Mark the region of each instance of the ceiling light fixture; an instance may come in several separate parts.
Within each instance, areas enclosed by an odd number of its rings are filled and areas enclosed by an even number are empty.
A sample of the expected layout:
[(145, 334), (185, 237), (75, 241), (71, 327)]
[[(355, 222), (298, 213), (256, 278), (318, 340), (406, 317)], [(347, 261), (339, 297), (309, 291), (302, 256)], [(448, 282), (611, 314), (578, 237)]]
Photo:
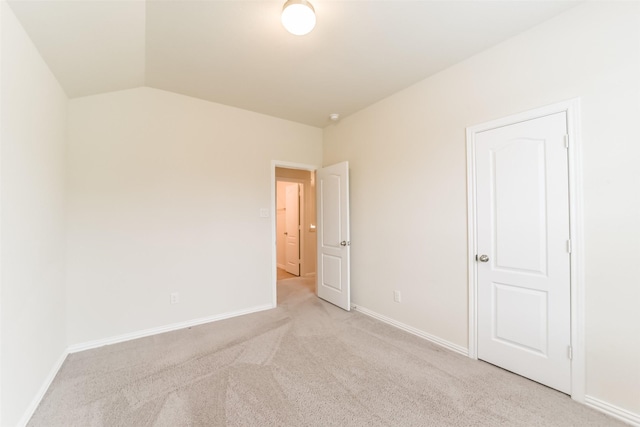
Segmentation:
[(309, 1), (305, 0), (289, 0), (284, 4), (281, 19), (282, 23), (286, 30), (295, 35), (305, 35), (312, 31), (315, 26), (316, 22), (315, 10)]

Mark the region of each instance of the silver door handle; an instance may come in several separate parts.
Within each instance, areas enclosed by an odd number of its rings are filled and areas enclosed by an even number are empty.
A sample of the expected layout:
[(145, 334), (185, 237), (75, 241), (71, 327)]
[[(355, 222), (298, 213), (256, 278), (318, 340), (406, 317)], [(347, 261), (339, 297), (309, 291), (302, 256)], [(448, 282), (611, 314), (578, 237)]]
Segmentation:
[(342, 246), (346, 246), (347, 244), (347, 242), (345, 241), (341, 241), (340, 244)]
[(479, 256), (478, 260), (481, 262), (488, 262), (489, 260), (489, 259), (488, 255), (483, 255)]

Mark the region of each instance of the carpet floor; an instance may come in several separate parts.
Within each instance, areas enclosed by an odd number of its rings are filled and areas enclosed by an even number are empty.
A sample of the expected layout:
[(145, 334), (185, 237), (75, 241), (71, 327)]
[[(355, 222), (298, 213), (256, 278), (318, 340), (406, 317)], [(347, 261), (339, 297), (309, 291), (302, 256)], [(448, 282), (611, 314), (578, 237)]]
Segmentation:
[(69, 355), (28, 426), (432, 426), (623, 426), (620, 422), (571, 400), (568, 396), (483, 362), (469, 359), (356, 312), (347, 312), (314, 297), (312, 279), (295, 278), (278, 282), (278, 305), (275, 309)]

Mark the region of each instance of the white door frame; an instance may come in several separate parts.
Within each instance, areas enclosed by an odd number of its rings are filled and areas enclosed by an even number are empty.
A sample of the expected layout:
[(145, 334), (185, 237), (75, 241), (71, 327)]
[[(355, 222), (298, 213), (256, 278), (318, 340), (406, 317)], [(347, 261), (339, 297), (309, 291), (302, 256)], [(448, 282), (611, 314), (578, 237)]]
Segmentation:
[(570, 258), (571, 324), (571, 342), (573, 353), (571, 364), (571, 398), (584, 403), (585, 391), (585, 348), (584, 333), (585, 293), (584, 288), (582, 180), (581, 159), (580, 110), (580, 97), (528, 111), (466, 128), (467, 160), (468, 257), (468, 304), (469, 333), (468, 356), (477, 360), (477, 263), (475, 257), (477, 253), (475, 155), (475, 138), (477, 133), (561, 112), (566, 112), (569, 147), (568, 153), (570, 230), (570, 236), (572, 244), (572, 250)]
[[(295, 163), (283, 161), (272, 160), (271, 165), (270, 177), (271, 183), (271, 205), (270, 209), (271, 215), (271, 229), (272, 243), (271, 250), (272, 254), (271, 261), (272, 275), (271, 279), (272, 297), (272, 308), (277, 308), (277, 254), (276, 231), (277, 212), (276, 207), (276, 168), (283, 168), (304, 170), (313, 172), (320, 168), (319, 166), (306, 164)], [(284, 181), (295, 182), (295, 180), (281, 179)]]

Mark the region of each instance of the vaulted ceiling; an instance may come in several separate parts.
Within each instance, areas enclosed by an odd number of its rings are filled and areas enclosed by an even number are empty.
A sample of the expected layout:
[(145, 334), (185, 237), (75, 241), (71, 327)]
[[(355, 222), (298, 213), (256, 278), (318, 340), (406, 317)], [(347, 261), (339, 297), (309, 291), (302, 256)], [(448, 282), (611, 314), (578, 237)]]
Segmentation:
[(483, 1), (428, 0), (418, 1), (311, 0), (316, 10), (317, 27), (307, 36), (291, 36), (280, 24), (280, 13), (285, 0), (201, 0), (197, 1), (181, 0), (44, 0), (13, 0), (9, 4), (70, 98), (144, 86), (149, 86), (319, 127), (329, 124), (329, 113), (338, 113), (344, 117), (546, 20), (576, 5), (578, 1)]

